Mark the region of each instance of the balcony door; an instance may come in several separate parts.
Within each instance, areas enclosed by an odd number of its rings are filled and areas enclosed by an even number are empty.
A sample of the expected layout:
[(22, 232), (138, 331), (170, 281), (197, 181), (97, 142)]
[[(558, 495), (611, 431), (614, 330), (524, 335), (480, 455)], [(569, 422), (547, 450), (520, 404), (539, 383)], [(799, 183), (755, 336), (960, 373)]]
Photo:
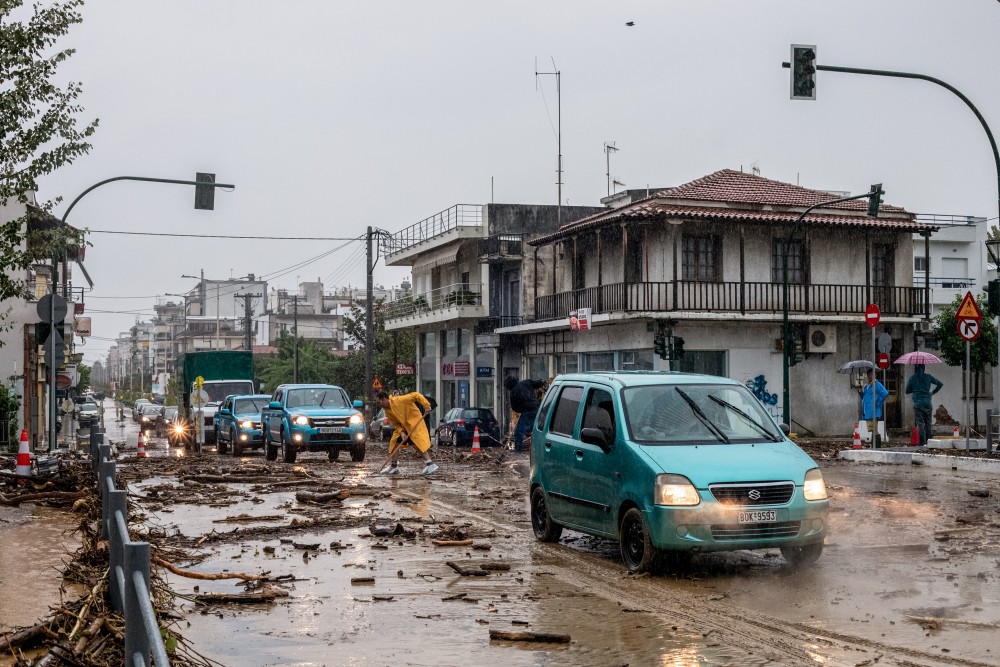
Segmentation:
[(895, 273), (895, 245), (886, 243), (873, 243), (872, 248), (872, 284), (873, 302), (881, 308), (883, 312), (900, 312), (899, 304), (895, 303), (893, 286)]

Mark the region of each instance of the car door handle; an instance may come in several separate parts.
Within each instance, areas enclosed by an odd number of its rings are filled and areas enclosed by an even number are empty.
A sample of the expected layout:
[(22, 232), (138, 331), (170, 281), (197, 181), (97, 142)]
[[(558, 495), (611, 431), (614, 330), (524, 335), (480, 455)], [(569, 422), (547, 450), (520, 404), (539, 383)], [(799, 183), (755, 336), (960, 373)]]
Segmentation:
[(550, 450), (551, 448), (551, 442), (549, 441), (545, 441), (544, 443), (544, 447), (546, 451)]
[(583, 454), (584, 454), (583, 450), (576, 450), (575, 454), (578, 461), (582, 461), (583, 459)]

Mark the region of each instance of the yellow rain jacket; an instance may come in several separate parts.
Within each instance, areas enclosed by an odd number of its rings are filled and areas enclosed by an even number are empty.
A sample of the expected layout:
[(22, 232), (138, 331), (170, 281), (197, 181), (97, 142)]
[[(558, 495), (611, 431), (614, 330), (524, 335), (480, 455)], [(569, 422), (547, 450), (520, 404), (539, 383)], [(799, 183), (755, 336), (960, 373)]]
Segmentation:
[(430, 410), (430, 404), (424, 396), (418, 392), (414, 392), (399, 396), (389, 396), (389, 407), (385, 409), (385, 414), (390, 423), (394, 426), (394, 431), (389, 444), (390, 455), (399, 446), (404, 432), (409, 436), (406, 444), (413, 444), (420, 452), (426, 452), (431, 446), (429, 433), (423, 418), (426, 411)]

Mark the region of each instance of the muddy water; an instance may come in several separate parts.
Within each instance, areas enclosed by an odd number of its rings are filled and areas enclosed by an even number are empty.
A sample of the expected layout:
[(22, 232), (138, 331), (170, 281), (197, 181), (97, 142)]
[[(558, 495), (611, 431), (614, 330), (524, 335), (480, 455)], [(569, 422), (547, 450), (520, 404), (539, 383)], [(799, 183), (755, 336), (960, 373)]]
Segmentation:
[(80, 542), (72, 532), (76, 524), (74, 518), (64, 510), (26, 505), (20, 507), (0, 507), (0, 621), (0, 631), (7, 631), (15, 627), (31, 626), (47, 615), (49, 608), (60, 603), (60, 588), (64, 561), (79, 548)]
[[(1000, 623), (998, 531), (987, 522), (945, 541), (935, 540), (935, 531), (965, 526), (955, 520), (984, 509), (995, 522), (996, 500), (970, 497), (969, 489), (998, 487), (996, 479), (916, 468), (834, 466), (825, 470), (833, 501), (832, 536), (818, 565), (799, 572), (787, 568), (777, 550), (700, 556), (679, 572), (646, 577), (627, 577), (614, 544), (567, 531), (559, 545), (539, 544), (532, 539), (523, 501), (523, 476), (447, 468), (432, 481), (414, 475), (393, 479), (370, 477), (366, 467), (336, 464), (346, 483), (361, 480), (393, 492), (392, 499), (351, 498), (337, 510), (383, 526), (400, 520), (407, 528), (434, 527), (443, 520), (493, 530), (490, 552), (432, 545), (428, 539), (374, 538), (365, 527), (294, 535), (296, 544), (319, 543), (319, 551), (305, 551), (276, 539), (210, 547), (207, 559), (190, 567), (201, 572), (235, 571), (295, 576), (296, 582), (283, 585), (291, 595), (272, 606), (204, 609), (185, 604), (188, 626), (179, 629), (201, 652), (227, 665), (461, 665), (491, 663), (518, 665), (715, 665), (1000, 664), (995, 630), (954, 622), (930, 631), (906, 617), (940, 616), (959, 621)], [(235, 504), (223, 509), (180, 505), (149, 518), (190, 537), (233, 529), (212, 521), (239, 514), (297, 516), (302, 510), (292, 492), (254, 495), (233, 484)], [(490, 628), (570, 634), (568, 646), (489, 641)], [(448, 560), (501, 560), (512, 568), (486, 577), (460, 577), (444, 563)], [(199, 581), (171, 576), (170, 583), (179, 593), (242, 591), (233, 581)], [(305, 459), (303, 466), (330, 473), (326, 461)], [(356, 577), (374, 577), (373, 585), (353, 585)]]

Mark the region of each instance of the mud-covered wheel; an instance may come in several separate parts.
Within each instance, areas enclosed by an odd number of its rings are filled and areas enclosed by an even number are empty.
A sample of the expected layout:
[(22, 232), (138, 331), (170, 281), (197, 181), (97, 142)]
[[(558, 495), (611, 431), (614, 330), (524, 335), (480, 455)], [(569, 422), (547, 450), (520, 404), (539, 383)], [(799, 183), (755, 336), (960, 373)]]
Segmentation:
[(278, 451), (278, 447), (271, 444), (268, 431), (265, 426), (264, 435), (264, 441), (265, 459), (269, 461), (274, 461), (277, 459)]
[(649, 530), (642, 512), (637, 508), (633, 507), (626, 512), (622, 520), (620, 528), (620, 547), (622, 558), (630, 573), (636, 574), (649, 571), (658, 558), (658, 551), (651, 541)]
[(352, 462), (359, 462), (364, 461), (366, 453), (366, 442), (352, 444), (349, 449)]
[(288, 434), (283, 431), (282, 434), (281, 446), (282, 454), (282, 459), (284, 463), (295, 463), (297, 453), (290, 441)]
[(795, 568), (814, 564), (821, 556), (823, 549), (823, 542), (795, 547), (780, 547), (781, 554), (789, 565)]
[(545, 542), (555, 542), (560, 538), (563, 527), (553, 520), (548, 511), (544, 492), (541, 487), (536, 487), (532, 492), (530, 500), (530, 511), (532, 528), (536, 539)]
[[(220, 433), (217, 428), (215, 431), (215, 438), (217, 446), (217, 453), (221, 455), (222, 454), (226, 454), (228, 451), (228, 445), (221, 437)], [(232, 441), (235, 442), (235, 440)]]
[(242, 456), (243, 452), (243, 444), (238, 440), (238, 435), (234, 429), (231, 434), (232, 449), (232, 453), (234, 457), (238, 457)]
[(330, 462), (334, 462), (338, 460), (340, 452), (339, 448), (333, 447), (328, 450), (328, 459)]

